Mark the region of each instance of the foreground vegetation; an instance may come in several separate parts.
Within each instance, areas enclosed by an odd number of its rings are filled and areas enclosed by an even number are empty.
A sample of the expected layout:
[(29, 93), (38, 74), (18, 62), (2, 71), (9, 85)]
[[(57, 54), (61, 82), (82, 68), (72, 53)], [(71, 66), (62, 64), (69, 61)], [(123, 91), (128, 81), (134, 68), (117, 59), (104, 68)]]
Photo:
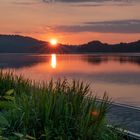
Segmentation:
[[(96, 97), (91, 96), (88, 84), (84, 86), (82, 82), (78, 82), (74, 81), (70, 83), (66, 80), (59, 80), (55, 82), (51, 81), (47, 83), (35, 83), (29, 80), (26, 80), (21, 77), (15, 76), (9, 72), (4, 74), (1, 70), (0, 75), (0, 140), (19, 140), (17, 139), (25, 140), (118, 140), (120, 139), (116, 132), (112, 129), (107, 127), (107, 123), (106, 114), (109, 108), (109, 98), (105, 95), (102, 102), (100, 104), (95, 101), (97, 101)], [(87, 95), (92, 97), (87, 99)]]

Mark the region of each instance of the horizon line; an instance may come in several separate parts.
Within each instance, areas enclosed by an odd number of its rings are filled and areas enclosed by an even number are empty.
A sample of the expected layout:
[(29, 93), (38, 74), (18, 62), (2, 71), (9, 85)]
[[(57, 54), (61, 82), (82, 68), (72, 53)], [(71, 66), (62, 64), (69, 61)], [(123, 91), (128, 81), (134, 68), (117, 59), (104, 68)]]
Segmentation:
[[(131, 43), (140, 41), (140, 39), (136, 39), (138, 40), (134, 40), (129, 42), (123, 42), (123, 41), (116, 43), (111, 43), (103, 42), (100, 40), (90, 40), (84, 43), (79, 44), (75, 44), (65, 43), (65, 44), (58, 42), (58, 44), (63, 45), (68, 45), (77, 46), (87, 44), (93, 42), (99, 42), (103, 44), (114, 45), (120, 44), (123, 43)], [(14, 36), (25, 37), (34, 39), (40, 41), (48, 43), (51, 41), (48, 40), (44, 40), (34, 37), (26, 35), (14, 34), (0, 34), (0, 36)]]

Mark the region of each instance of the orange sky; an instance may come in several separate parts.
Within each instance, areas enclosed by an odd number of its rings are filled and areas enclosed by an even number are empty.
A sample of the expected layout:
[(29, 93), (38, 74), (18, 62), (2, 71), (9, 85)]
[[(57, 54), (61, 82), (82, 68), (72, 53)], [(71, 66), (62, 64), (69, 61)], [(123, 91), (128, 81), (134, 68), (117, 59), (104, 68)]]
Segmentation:
[(93, 40), (99, 40), (103, 42), (111, 43), (126, 42), (136, 41), (136, 40), (140, 39), (140, 2), (137, 0), (130, 0), (128, 1), (124, 0), (120, 0), (120, 3), (116, 0), (109, 2), (105, 0), (99, 0), (102, 2), (96, 2), (93, 0), (93, 2), (81, 2), (78, 0), (80, 2), (57, 2), (62, 0), (56, 0), (56, 2), (48, 3), (41, 0), (1, 0), (0, 9), (0, 18), (1, 16), (0, 25), (0, 34), (15, 34), (31, 36), (46, 41), (52, 38), (57, 38), (60, 43), (73, 44), (79, 44), (87, 42)]

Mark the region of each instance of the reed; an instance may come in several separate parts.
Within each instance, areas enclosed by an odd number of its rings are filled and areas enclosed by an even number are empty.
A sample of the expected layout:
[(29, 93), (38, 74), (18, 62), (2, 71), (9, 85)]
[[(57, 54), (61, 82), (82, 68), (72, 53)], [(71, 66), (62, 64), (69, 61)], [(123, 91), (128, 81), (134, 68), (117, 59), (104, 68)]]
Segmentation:
[[(27, 140), (119, 140), (119, 137), (116, 132), (112, 129), (107, 127), (108, 122), (106, 116), (108, 110), (110, 105), (110, 99), (105, 94), (101, 103), (99, 104), (96, 97), (91, 94), (90, 91), (89, 85), (85, 85), (83, 82), (75, 81), (69, 83), (66, 79), (61, 81), (61, 80), (54, 81), (52, 80), (48, 82), (44, 83), (36, 83), (32, 81), (25, 79), (21, 76), (16, 76), (10, 72), (5, 73), (1, 71), (0, 74), (0, 139), (4, 140), (14, 140), (18, 139)], [(90, 98), (87, 98), (87, 95), (90, 96)]]

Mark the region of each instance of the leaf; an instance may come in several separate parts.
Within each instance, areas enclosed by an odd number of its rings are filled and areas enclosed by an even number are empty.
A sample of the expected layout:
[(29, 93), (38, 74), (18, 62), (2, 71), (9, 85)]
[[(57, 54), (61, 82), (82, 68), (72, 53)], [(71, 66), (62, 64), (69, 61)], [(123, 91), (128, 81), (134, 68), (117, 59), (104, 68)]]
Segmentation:
[(23, 134), (19, 133), (13, 133), (14, 135), (20, 138), (23, 138), (25, 136)]
[(1, 115), (3, 114), (0, 114), (0, 125), (1, 127), (5, 127), (9, 125), (9, 124), (6, 118)]
[(8, 95), (12, 95), (13, 94), (15, 90), (13, 89), (8, 90), (5, 94)]
[(14, 101), (15, 97), (10, 96), (6, 95), (7, 96), (3, 96), (4, 99)]
[(0, 136), (0, 140), (9, 140), (9, 139), (2, 136)]
[(26, 134), (26, 138), (30, 140), (35, 140), (37, 139), (31, 136), (27, 135)]
[(4, 101), (0, 101), (0, 110), (5, 110), (14, 109), (15, 108), (15, 104), (13, 104), (13, 102)]

